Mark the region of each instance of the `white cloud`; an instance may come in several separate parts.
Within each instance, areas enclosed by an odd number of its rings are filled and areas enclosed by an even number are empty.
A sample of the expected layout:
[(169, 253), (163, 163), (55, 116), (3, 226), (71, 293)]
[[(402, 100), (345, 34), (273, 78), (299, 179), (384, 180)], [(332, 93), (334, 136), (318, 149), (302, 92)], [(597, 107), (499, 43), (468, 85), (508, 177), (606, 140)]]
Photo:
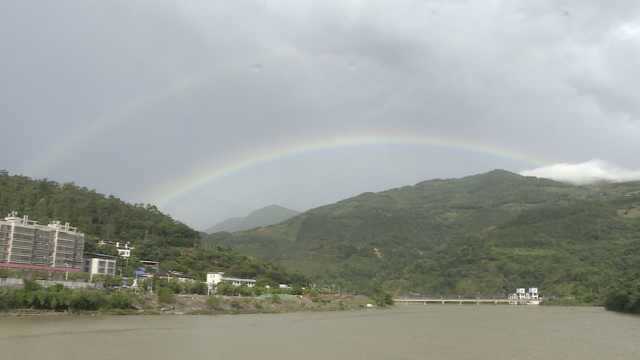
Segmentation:
[(568, 163), (562, 163), (551, 165), (529, 170), (522, 171), (520, 175), (546, 178), (558, 181), (581, 185), (604, 181), (611, 182), (619, 182), (640, 180), (640, 170), (625, 169), (601, 160), (594, 159), (586, 162), (572, 164)]

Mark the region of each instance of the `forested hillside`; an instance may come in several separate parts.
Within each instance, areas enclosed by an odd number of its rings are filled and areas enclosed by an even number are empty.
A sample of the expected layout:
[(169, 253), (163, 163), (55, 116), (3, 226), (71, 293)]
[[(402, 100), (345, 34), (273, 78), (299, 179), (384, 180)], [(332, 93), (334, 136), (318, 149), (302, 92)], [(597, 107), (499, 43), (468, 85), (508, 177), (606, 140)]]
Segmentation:
[(262, 278), (271, 282), (293, 282), (300, 283), (305, 280), (301, 277), (287, 272), (281, 267), (253, 258), (247, 257), (229, 249), (214, 246), (205, 250), (200, 247), (200, 233), (186, 225), (162, 213), (154, 205), (129, 204), (113, 196), (106, 196), (89, 189), (72, 184), (62, 184), (48, 180), (36, 180), (23, 176), (13, 176), (3, 173), (0, 177), (0, 214), (4, 216), (11, 211), (16, 211), (44, 224), (51, 220), (58, 220), (70, 223), (86, 234), (85, 252), (114, 252), (108, 247), (96, 248), (97, 240), (128, 242), (136, 248), (127, 268), (123, 269), (123, 275), (132, 272), (140, 259), (160, 261), (162, 270), (180, 271), (201, 278), (205, 272), (214, 270), (227, 272), (232, 275)]
[(359, 290), (378, 285), (400, 293), (414, 292), (433, 295), (503, 295), (517, 287), (538, 286), (549, 297), (556, 297), (578, 302), (602, 302), (609, 286), (620, 273), (640, 269), (640, 183), (604, 184), (580, 187), (543, 179), (526, 177), (503, 171), (494, 171), (489, 173), (460, 179), (427, 181), (419, 184), (377, 193), (367, 193), (330, 205), (311, 210), (282, 224), (234, 234), (214, 234), (205, 242), (229, 245), (243, 252), (256, 255), (304, 272), (319, 282)]
[(48, 180), (36, 180), (22, 176), (0, 176), (0, 214), (4, 215), (11, 211), (16, 211), (44, 224), (51, 220), (69, 222), (83, 231), (91, 238), (98, 238), (109, 241), (137, 241), (145, 239), (152, 239), (157, 242), (174, 246), (192, 246), (199, 237), (198, 232), (162, 213), (155, 206), (139, 204), (131, 205), (113, 196), (106, 196), (89, 189), (69, 183), (63, 184)]

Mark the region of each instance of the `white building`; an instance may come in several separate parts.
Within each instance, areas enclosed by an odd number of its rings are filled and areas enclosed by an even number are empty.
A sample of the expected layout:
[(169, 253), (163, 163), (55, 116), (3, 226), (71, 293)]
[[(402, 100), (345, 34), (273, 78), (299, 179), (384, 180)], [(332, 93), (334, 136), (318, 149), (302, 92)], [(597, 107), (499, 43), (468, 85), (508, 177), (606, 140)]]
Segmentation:
[(120, 257), (125, 258), (125, 259), (130, 257), (131, 256), (131, 252), (135, 249), (134, 247), (130, 247), (129, 243), (122, 244), (122, 247), (120, 242), (116, 242), (116, 248)]
[(212, 273), (207, 273), (207, 283), (210, 294), (215, 287), (222, 282), (229, 283), (235, 286), (240, 286), (255, 287), (256, 281), (255, 279), (248, 279), (229, 277), (225, 277), (223, 272), (216, 272)]
[(85, 272), (89, 273), (91, 278), (95, 275), (116, 276), (116, 267), (117, 263), (115, 258), (110, 256), (104, 255), (96, 255), (93, 257), (85, 259), (84, 270)]
[(132, 252), (135, 248), (130, 246), (129, 242), (125, 243), (115, 242), (115, 243), (102, 240), (100, 240), (97, 245), (100, 247), (107, 245), (115, 247), (117, 252), (118, 252), (118, 256), (126, 259), (131, 257)]
[(508, 298), (511, 304), (532, 304), (536, 305), (540, 303), (539, 293), (538, 292), (538, 288), (527, 288), (529, 289), (521, 288), (517, 288), (515, 293), (509, 295)]
[(196, 282), (196, 280), (192, 278), (188, 277), (183, 273), (174, 271), (170, 271), (165, 274), (158, 277), (162, 279), (169, 281), (174, 281), (182, 283), (192, 283)]

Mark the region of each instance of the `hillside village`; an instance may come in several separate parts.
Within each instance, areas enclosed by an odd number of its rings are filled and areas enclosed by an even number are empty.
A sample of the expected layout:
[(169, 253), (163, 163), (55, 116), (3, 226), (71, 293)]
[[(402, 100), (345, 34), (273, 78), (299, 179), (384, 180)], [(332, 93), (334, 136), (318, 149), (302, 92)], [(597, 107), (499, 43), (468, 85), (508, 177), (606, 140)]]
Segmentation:
[[(99, 241), (97, 250), (111, 248), (117, 255), (109, 255), (101, 253), (84, 253), (85, 234), (68, 223), (62, 224), (58, 221), (53, 221), (46, 225), (42, 225), (25, 215), (20, 218), (16, 212), (13, 212), (0, 221), (0, 269), (12, 270), (14, 274), (21, 273), (27, 276), (45, 275), (50, 279), (60, 279), (60, 274), (64, 274), (64, 279), (68, 281), (69, 275), (76, 280), (72, 283), (61, 282), (61, 284), (76, 287), (96, 287), (99, 282), (103, 287), (105, 278), (119, 278), (121, 282), (117, 287), (139, 287), (144, 282), (158, 280), (188, 285), (198, 289), (202, 284), (206, 285), (207, 293), (213, 294), (220, 284), (231, 284), (232, 286), (252, 288), (256, 287), (256, 279), (248, 279), (224, 276), (224, 272), (211, 272), (206, 274), (206, 281), (202, 281), (178, 271), (160, 271), (160, 262), (149, 260), (138, 260), (141, 265), (135, 269), (133, 276), (123, 273), (125, 266), (135, 252), (135, 248), (128, 243)], [(284, 291), (292, 290), (290, 284), (278, 284), (277, 289)], [(265, 288), (270, 289), (272, 285), (266, 284)]]

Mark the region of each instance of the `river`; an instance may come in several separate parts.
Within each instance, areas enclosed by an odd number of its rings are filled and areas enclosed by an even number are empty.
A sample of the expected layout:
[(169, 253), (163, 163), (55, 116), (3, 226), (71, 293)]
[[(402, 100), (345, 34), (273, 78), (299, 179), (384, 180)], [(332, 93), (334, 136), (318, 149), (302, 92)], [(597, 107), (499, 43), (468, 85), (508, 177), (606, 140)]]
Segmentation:
[(398, 359), (493, 359), (581, 359), (640, 359), (640, 317), (611, 313), (598, 308), (480, 305), (398, 305), (394, 309), (346, 312), (219, 316), (111, 316), (105, 317), (63, 316), (22, 318), (0, 317), (0, 360), (108, 360), (149, 359), (157, 360), (240, 359), (282, 360), (335, 359), (391, 360)]

